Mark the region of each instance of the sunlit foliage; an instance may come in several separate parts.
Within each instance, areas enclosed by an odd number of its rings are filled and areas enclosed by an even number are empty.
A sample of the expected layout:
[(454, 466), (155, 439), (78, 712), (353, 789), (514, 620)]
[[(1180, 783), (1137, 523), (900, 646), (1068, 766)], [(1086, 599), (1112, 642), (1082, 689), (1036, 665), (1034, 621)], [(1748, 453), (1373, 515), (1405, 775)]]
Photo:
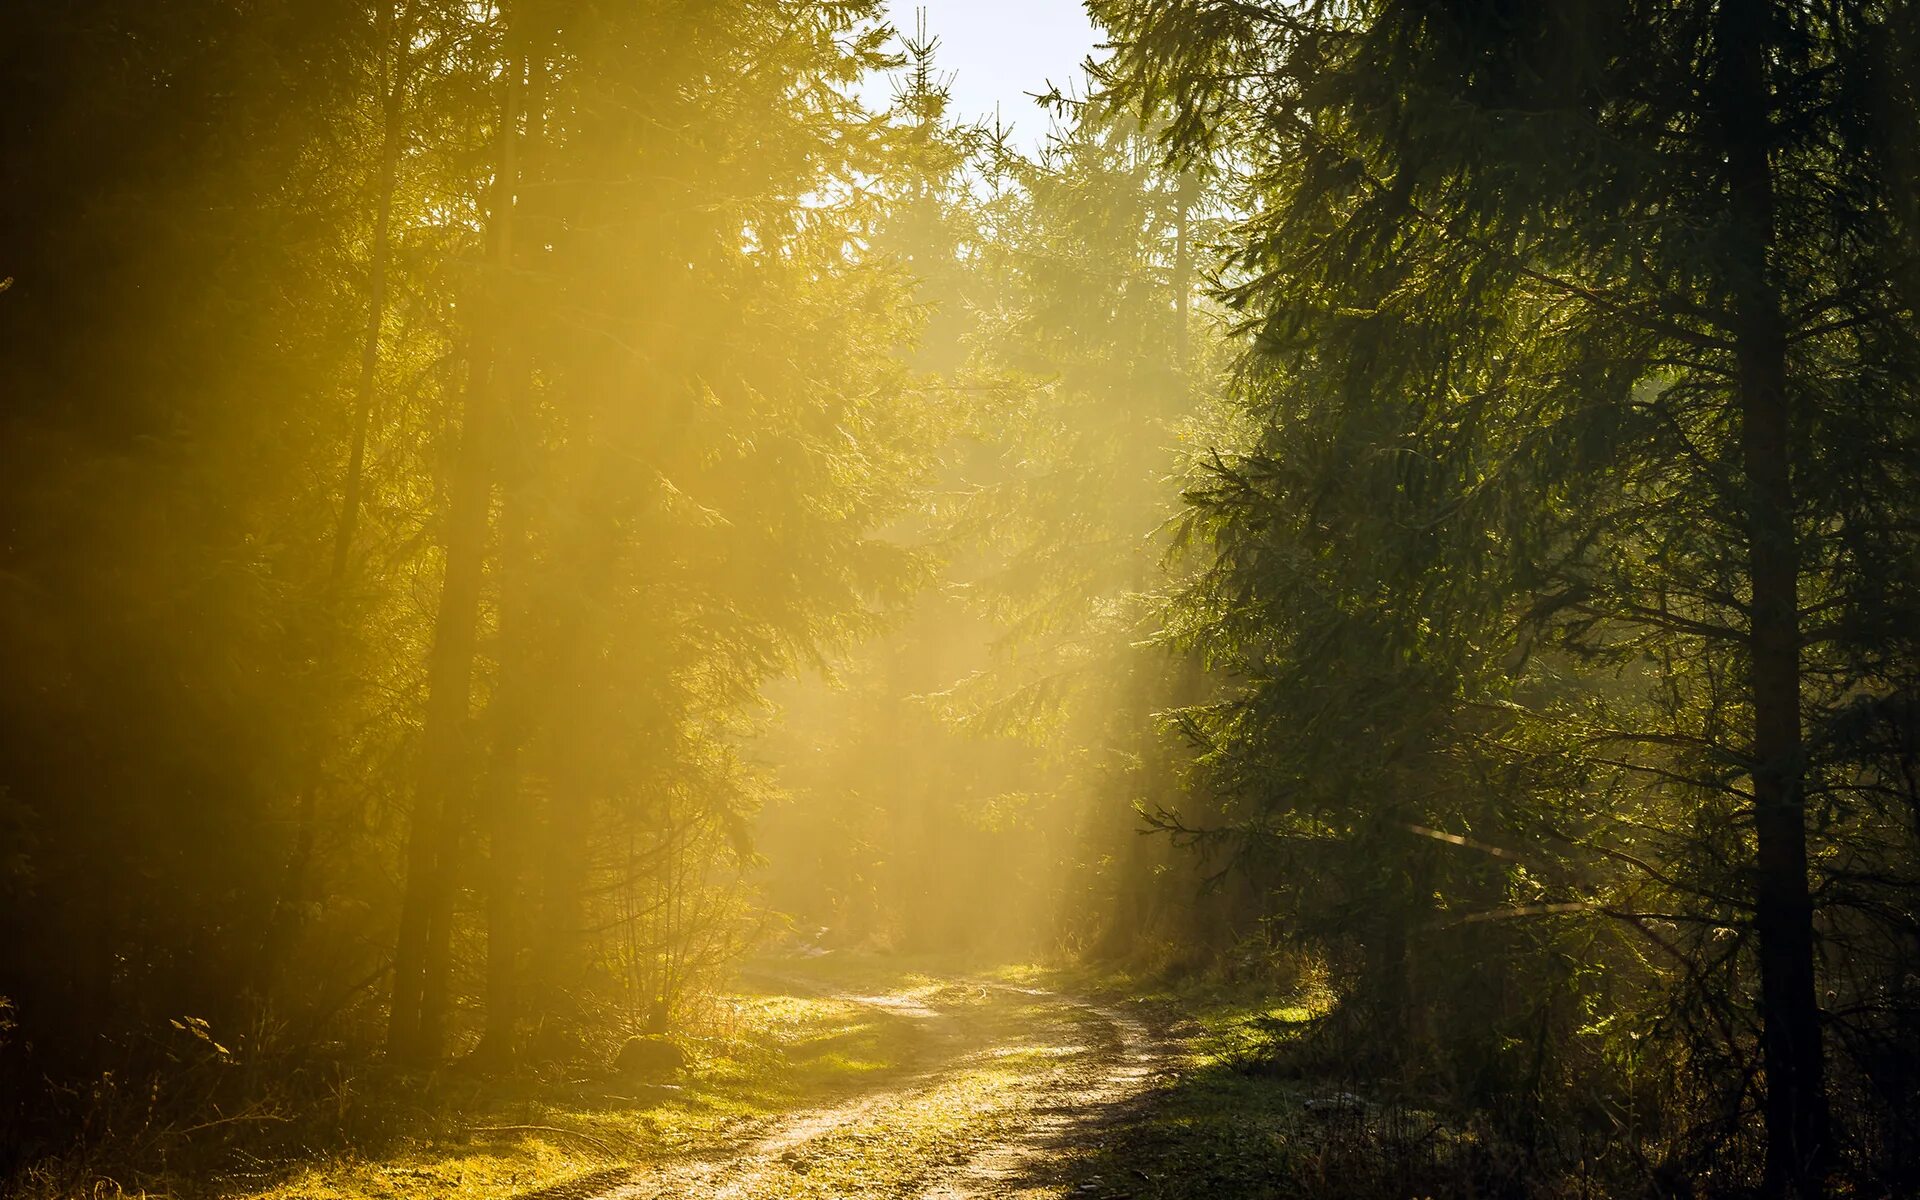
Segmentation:
[[(1920, 774), (1920, 425), (1915, 226), (1920, 30), (1910, 6), (1877, 2), (1091, 0), (1111, 39), (1085, 85), (1041, 97), (1046, 137), (956, 120), (936, 34), (889, 28), (878, 0), (179, 0), (10, 5), (0, 28), (0, 1171), (74, 1146), (162, 1158), (192, 1132), (312, 1115), (325, 1073), (344, 1128), (358, 1071), (430, 1090), (450, 1062), (493, 1077), (604, 1068), (618, 1045), (712, 1045), (741, 1073), (762, 1052), (722, 987), (745, 952), (1046, 954), (1203, 984), (1159, 1001), (1212, 1012), (1211, 986), (1267, 990), (1201, 1029), (1186, 1096), (1274, 1097), (1252, 1078), (1331, 1074), (1448, 1112), (1463, 1172), (1500, 1147), (1502, 1185), (1738, 1193), (1876, 1195), (1920, 1180)], [(1003, 1137), (1017, 1056), (931, 1092)], [(962, 1154), (951, 1126), (907, 1105), (889, 1129), (927, 1163)], [(866, 1031), (848, 1024), (831, 1072), (857, 1075)], [(700, 1086), (754, 1092), (709, 1062)]]

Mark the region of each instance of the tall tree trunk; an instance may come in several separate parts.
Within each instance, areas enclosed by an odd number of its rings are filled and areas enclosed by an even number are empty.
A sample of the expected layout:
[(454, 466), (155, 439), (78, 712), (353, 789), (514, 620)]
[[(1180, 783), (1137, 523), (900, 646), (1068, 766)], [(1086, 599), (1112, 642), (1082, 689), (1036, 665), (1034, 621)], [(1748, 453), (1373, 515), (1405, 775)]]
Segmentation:
[(487, 955), (485, 1028), (475, 1057), (488, 1064), (508, 1064), (516, 1055), (519, 1012), (519, 952), (522, 940), (521, 913), (518, 896), (522, 881), (520, 842), (524, 834), (523, 823), (516, 819), (520, 807), (522, 720), (517, 712), (506, 716), (498, 733), (482, 806), (488, 844), (486, 883)]
[[(541, 904), (530, 953), (528, 1015), (551, 1040), (570, 1041), (578, 1007), (573, 990), (586, 960), (587, 906), (597, 803), (607, 784), (590, 769), (607, 710), (602, 654), (607, 644), (609, 615), (617, 609), (624, 519), (638, 516), (625, 494), (625, 469), (610, 446), (610, 431), (588, 414), (576, 413), (566, 440), (566, 462), (558, 474), (576, 489), (569, 517), (554, 530), (548, 573), (565, 580), (563, 609), (551, 649), (557, 709), (567, 717), (552, 729), (546, 813), (538, 867)], [(603, 395), (628, 394), (608, 377)], [(584, 389), (586, 396), (598, 392), (591, 381)]]
[(403, 0), (383, 7), (381, 18), (383, 94), (382, 135), (369, 268), (367, 321), (361, 351), (349, 454), (329, 576), (329, 597), (336, 595), (345, 578), (363, 504), (365, 462), (380, 355), (381, 335), (387, 308), (392, 213), (405, 108), (407, 27)]
[(1739, 447), (1745, 475), (1750, 613), (1754, 812), (1757, 851), (1755, 896), (1762, 1006), (1762, 1052), (1766, 1075), (1767, 1191), (1772, 1196), (1819, 1197), (1830, 1156), (1806, 836), (1798, 596), (1800, 554), (1795, 527), (1786, 329), (1769, 265), (1775, 226), (1766, 54), (1773, 19), (1771, 0), (1722, 0), (1717, 31), (1719, 101), (1734, 238), (1730, 294), (1733, 308)]
[(421, 737), (420, 763), (407, 855), (407, 872), (396, 949), (388, 1041), (389, 1055), (401, 1061), (431, 1062), (443, 1055), (448, 991), (450, 928), (464, 804), (471, 781), (467, 772), (472, 682), (494, 481), (494, 460), (506, 370), (500, 350), (506, 281), (513, 255), (513, 215), (524, 63), (517, 50), (508, 53), (489, 231), (491, 268), (474, 337), (460, 441), (447, 497), (444, 577), (428, 663), (428, 694)]
[[(382, 6), (377, 33), (380, 47), (381, 137), (374, 192), (374, 208), (369, 259), (366, 320), (351, 416), (348, 459), (329, 568), (319, 606), (323, 628), (319, 653), (324, 661), (334, 653), (334, 622), (364, 501), (365, 463), (388, 298), (392, 214), (405, 112), (408, 26), (405, 0)], [(320, 785), (318, 778), (324, 747), (316, 745), (296, 810), (294, 840), (268, 922), (263, 959), (263, 985), (271, 990), (287, 953), (302, 907), (309, 899), (318, 832)]]
[[(495, 640), (497, 677), (489, 711), (490, 741), (487, 775), (481, 786), (478, 816), (486, 847), (484, 886), (487, 939), (485, 1027), (474, 1056), (483, 1066), (505, 1066), (517, 1056), (521, 1008), (520, 957), (526, 937), (520, 892), (524, 885), (529, 831), (524, 799), (524, 749), (533, 732), (532, 701), (536, 598), (532, 519), (536, 502), (525, 442), (503, 450), (498, 564), (500, 621)], [(534, 37), (528, 36), (526, 62), (526, 126), (518, 159), (521, 178), (537, 178), (544, 137), (547, 73), (543, 54), (533, 52)], [(534, 423), (526, 341), (517, 331), (506, 338), (514, 427), (528, 431)], [(539, 217), (522, 201), (519, 220), (529, 224)], [(522, 29), (532, 34), (530, 14), (522, 12)], [(537, 45), (547, 45), (543, 28)]]
[[(475, 1058), (488, 1065), (509, 1064), (516, 1054), (519, 1011), (519, 953), (522, 942), (521, 913), (518, 895), (523, 879), (521, 846), (525, 825), (519, 819), (522, 779), (522, 752), (526, 731), (524, 673), (503, 668), (488, 771), (480, 796), (479, 817), (487, 847), (484, 880), (487, 938), (485, 1027)], [(510, 632), (517, 637), (525, 632), (516, 625)]]
[(530, 693), (532, 686), (533, 598), (531, 580), (534, 565), (528, 527), (530, 502), (523, 477), (520, 488), (508, 487), (501, 507), (499, 565), (501, 621), (495, 640), (498, 675), (489, 709), (489, 757), (486, 777), (481, 785), (477, 815), (486, 846), (484, 883), (487, 942), (485, 1029), (474, 1057), (488, 1067), (506, 1065), (516, 1056), (519, 1009), (519, 956), (524, 937), (519, 893), (524, 881), (524, 843), (529, 829), (522, 810), (523, 750), (531, 731)]
[[(549, 1052), (571, 1052), (578, 1010), (574, 990), (582, 962), (592, 802), (588, 782), (577, 765), (585, 749), (566, 730), (558, 730), (554, 752), (555, 768), (549, 773), (545, 824), (541, 833), (539, 866), (540, 906), (530, 952), (528, 1014)], [(572, 683), (562, 682), (561, 693), (577, 703), (581, 698)]]

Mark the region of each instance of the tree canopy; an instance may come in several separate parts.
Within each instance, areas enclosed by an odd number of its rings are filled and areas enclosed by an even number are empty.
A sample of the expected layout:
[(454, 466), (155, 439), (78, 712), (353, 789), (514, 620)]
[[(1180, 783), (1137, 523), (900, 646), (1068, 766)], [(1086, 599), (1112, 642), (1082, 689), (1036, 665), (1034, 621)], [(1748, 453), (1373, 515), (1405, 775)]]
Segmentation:
[(1282, 1049), (1440, 1110), (1525, 1153), (1531, 1194), (1631, 1194), (1896, 1195), (1920, 1178), (1920, 243), (1920, 14), (1890, 1), (1089, 0), (1106, 40), (1079, 86), (1045, 89), (1040, 148), (955, 114), (937, 32), (894, 30), (878, 0), (98, 2), (10, 8), (0, 40), (0, 928), (0, 1169), (96, 1145), (115, 1105), (155, 1110), (195, 1054), (243, 1064), (196, 1101), (221, 1114), (319, 1062), (506, 1073), (607, 1058), (626, 1036), (722, 1040), (731, 972), (767, 947), (1066, 958), (1140, 980), (1205, 978), (1326, 999), (1310, 1041)]

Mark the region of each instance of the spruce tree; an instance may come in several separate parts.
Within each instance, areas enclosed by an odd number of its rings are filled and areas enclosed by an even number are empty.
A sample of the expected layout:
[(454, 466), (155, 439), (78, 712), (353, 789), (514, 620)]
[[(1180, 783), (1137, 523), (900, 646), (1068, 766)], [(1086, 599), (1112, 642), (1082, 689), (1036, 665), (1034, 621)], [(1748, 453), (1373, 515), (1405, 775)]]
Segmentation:
[[(1510, 677), (1547, 646), (1615, 674), (1664, 663), (1659, 702), (1636, 707), (1627, 727), (1596, 719), (1576, 741), (1591, 764), (1709, 815), (1739, 815), (1732, 859), (1689, 882), (1690, 895), (1752, 948), (1770, 1194), (1819, 1195), (1835, 1156), (1828, 1124), (1814, 898), (1831, 890), (1847, 851), (1846, 818), (1875, 804), (1865, 781), (1893, 767), (1825, 735), (1842, 713), (1892, 697), (1898, 676), (1859, 658), (1858, 628), (1888, 629), (1912, 611), (1910, 589), (1882, 566), (1912, 551), (1913, 411), (1915, 351), (1903, 117), (1910, 91), (1900, 16), (1876, 4), (1420, 4), (1261, 6), (1206, 0), (1096, 3), (1120, 45), (1110, 85), (1148, 110), (1169, 112), (1176, 153), (1217, 154), (1251, 169), (1230, 301), (1246, 315), (1245, 403), (1267, 429), (1201, 501), (1229, 554), (1208, 595), (1247, 614), (1242, 645), (1293, 620), (1274, 609), (1299, 554), (1354, 554), (1362, 567), (1327, 596), (1342, 612), (1400, 630), (1400, 659)], [(1483, 689), (1440, 681), (1433, 711), (1462, 713), (1461, 701), (1520, 702), (1523, 722), (1566, 716), (1564, 707), (1494, 677)], [(1369, 520), (1357, 508), (1316, 509), (1316, 497), (1347, 492), (1354, 471), (1369, 473), (1383, 540), (1364, 546), (1325, 523)], [(1362, 744), (1368, 724), (1268, 727), (1260, 737)], [(1597, 678), (1576, 690), (1597, 701), (1610, 692)], [(1695, 836), (1729, 847), (1709, 820)], [(1250, 753), (1246, 730), (1222, 733)]]

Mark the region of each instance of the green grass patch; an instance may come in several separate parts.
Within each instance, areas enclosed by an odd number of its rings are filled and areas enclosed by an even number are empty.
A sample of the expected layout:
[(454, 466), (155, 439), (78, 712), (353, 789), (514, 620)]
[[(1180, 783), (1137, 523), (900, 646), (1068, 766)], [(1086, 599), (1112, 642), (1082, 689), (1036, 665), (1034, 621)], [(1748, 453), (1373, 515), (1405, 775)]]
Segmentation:
[[(963, 1003), (961, 991), (936, 978), (884, 962), (831, 957), (748, 964), (735, 991), (717, 1004), (707, 1028), (688, 1031), (689, 1068), (668, 1083), (635, 1082), (590, 1065), (530, 1069), (486, 1079), (454, 1069), (427, 1075), (401, 1075), (374, 1066), (338, 1071), (326, 1084), (268, 1097), (250, 1118), (176, 1136), (162, 1129), (137, 1154), (77, 1156), (45, 1163), (22, 1182), (24, 1197), (137, 1195), (172, 1200), (341, 1200), (393, 1196), (419, 1200), (513, 1196), (563, 1185), (616, 1180), (626, 1171), (749, 1138), (778, 1114), (865, 1090), (914, 1071), (927, 1054), (929, 1003)], [(873, 992), (884, 1004), (857, 1003), (833, 998), (836, 991)]]
[(1146, 976), (1082, 974), (1072, 985), (1129, 1003), (1179, 1044), (1170, 1076), (1077, 1149), (1051, 1163), (1032, 1186), (1052, 1194), (1136, 1200), (1403, 1200), (1474, 1200), (1568, 1194), (1533, 1176), (1533, 1164), (1463, 1113), (1447, 1113), (1360, 1075), (1364, 1067), (1343, 1071), (1332, 995), (1310, 978), (1287, 986), (1206, 977), (1178, 980)]

